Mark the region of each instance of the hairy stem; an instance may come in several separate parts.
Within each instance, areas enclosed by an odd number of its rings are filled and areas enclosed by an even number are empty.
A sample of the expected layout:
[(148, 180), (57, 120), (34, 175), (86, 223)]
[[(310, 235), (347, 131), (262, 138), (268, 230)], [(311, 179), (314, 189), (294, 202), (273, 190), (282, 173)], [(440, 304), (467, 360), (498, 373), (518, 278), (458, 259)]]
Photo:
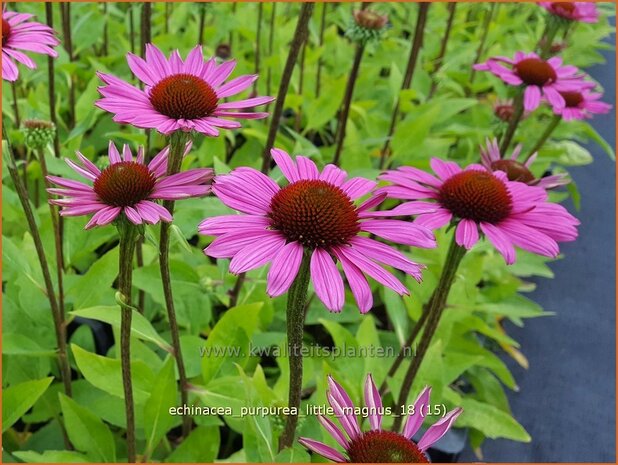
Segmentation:
[(336, 147), (332, 162), (334, 165), (339, 165), (346, 133), (346, 128), (355, 85), (359, 72), (360, 66), (366, 45), (359, 43), (356, 47), (352, 68), (349, 75), (345, 90), (344, 97), (339, 113), (337, 129), (335, 137)]
[(456, 10), (457, 2), (450, 2), (448, 6), (449, 15), (447, 21), (446, 29), (441, 42), (440, 50), (437, 57), (435, 61), (435, 68), (433, 72), (433, 78), (432, 83), (430, 91), (428, 95), (428, 99), (432, 97), (437, 89), (438, 82), (435, 78), (443, 63), (443, 61), (447, 48), (451, 32)]
[(532, 156), (536, 152), (542, 147), (549, 138), (553, 132), (558, 126), (562, 119), (561, 115), (554, 115), (552, 119), (547, 127), (541, 136), (530, 151), (526, 157), (524, 162), (528, 161)]
[[(71, 29), (71, 6), (70, 2), (64, 2), (60, 4), (61, 10), (62, 25), (64, 40), (64, 46), (67, 52), (70, 63), (74, 61), (73, 47)], [(75, 107), (76, 104), (75, 99), (75, 86), (74, 75), (71, 73), (69, 87), (69, 120), (68, 125), (69, 129), (73, 129), (75, 125), (76, 112)]]
[(509, 122), (509, 124), (503, 137), (502, 138), (500, 146), (500, 152), (503, 157), (512, 141), (514, 135), (524, 113), (524, 94), (521, 90), (514, 100), (514, 111)]
[(121, 303), (120, 350), (126, 422), (127, 426), (126, 431), (128, 462), (133, 464), (136, 460), (135, 423), (135, 412), (131, 372), (131, 361), (130, 348), (132, 315), (131, 296), (133, 261), (134, 250), (137, 237), (137, 228), (122, 216), (117, 225), (120, 239), (119, 248), (119, 270), (118, 285), (120, 294), (119, 298)]
[[(458, 245), (455, 240), (455, 235), (453, 232), (453, 237), (438, 284), (431, 297), (427, 308), (428, 318), (424, 331), (413, 359), (405, 375), (402, 385), (397, 405), (402, 406), (406, 404), (410, 391), (416, 376), (438, 326), (443, 311), (457, 270), (461, 261), (466, 253), (466, 249)], [(403, 416), (396, 416), (394, 424), (393, 431), (400, 431)]]
[[(287, 332), (289, 363), (289, 387), (288, 408), (299, 410), (301, 399), (303, 366), (302, 347), (304, 328), (304, 312), (310, 277), (310, 252), (305, 252), (297, 275), (288, 292), (287, 309)], [(287, 417), (284, 431), (279, 441), (279, 450), (292, 446), (298, 421), (298, 415), (291, 414)]]
[(198, 42), (201, 46), (203, 43), (203, 37), (205, 24), (206, 12), (206, 2), (201, 2), (200, 5), (199, 27), (198, 30)]
[[(418, 15), (408, 61), (401, 89), (405, 90), (410, 88), (420, 51), (423, 45), (424, 31), (429, 7), (430, 3), (422, 1), (419, 5)], [(400, 102), (398, 97), (392, 115), (388, 134), (380, 155), (380, 169), (385, 168), (388, 157), (390, 144), (397, 123), (399, 119)]]
[[(326, 20), (326, 15), (328, 7), (328, 3), (324, 2), (323, 4), (322, 11), (320, 26), (319, 41), (318, 45), (320, 48), (323, 47), (324, 41), (324, 36)], [(322, 55), (320, 55), (317, 65), (316, 82), (316, 86), (315, 93), (317, 99), (320, 95), (321, 87), (321, 74), (323, 63)]]
[[(473, 63), (474, 64), (479, 62), (484, 51), (485, 46), (488, 34), (492, 19), (496, 9), (496, 3), (491, 3), (490, 10), (486, 11), (482, 27), (482, 34)], [(469, 85), (469, 91), (471, 88), (476, 75), (476, 70), (472, 67), (470, 68)]]
[[(271, 5), (272, 10), (271, 10), (269, 38), (268, 41), (268, 56), (272, 56), (273, 52), (274, 42), (275, 22), (276, 18), (276, 3), (272, 2)], [(272, 73), (270, 65), (267, 70), (266, 87), (266, 95), (271, 95), (271, 85)]]
[[(263, 12), (263, 4), (261, 1), (258, 5), (258, 11), (257, 22), (256, 35), (255, 58), (254, 68), (255, 70), (255, 74), (259, 74), (260, 66), (261, 40), (261, 35)], [(257, 79), (253, 85), (253, 92), (257, 95)]]
[[(48, 88), (49, 110), (50, 120), (56, 128), (54, 135), (54, 154), (56, 158), (60, 158), (60, 147), (58, 125), (56, 110), (56, 98), (55, 75), (55, 58), (48, 56)], [(53, 5), (51, 2), (45, 3), (46, 17), (46, 22), (49, 27), (53, 29)], [(59, 220), (62, 227), (62, 216)]]
[(411, 348), (416, 338), (425, 324), (429, 313), (425, 308), (409, 336), (404, 345), (400, 350), (393, 364), (389, 370), (379, 390), (381, 396), (385, 394), (387, 389), (387, 380), (394, 375), (405, 358), (406, 351)]
[[(181, 401), (182, 405), (188, 405), (187, 378), (181, 348), (179, 331), (174, 304), (171, 280), (169, 260), (169, 244), (171, 223), (161, 222), (159, 253), (161, 277), (172, 339), (172, 343), (174, 350), (174, 355), (178, 369), (181, 392)], [(167, 175), (173, 175), (180, 171), (185, 146), (189, 138), (189, 134), (182, 131), (175, 131), (170, 137), (170, 150), (168, 160)], [(192, 421), (190, 416), (183, 416), (182, 432), (182, 436), (185, 437), (190, 433)], [(175, 201), (165, 200), (162, 205), (173, 215)]]
[(313, 3), (303, 3), (301, 9), (293, 38), (289, 48), (289, 52), (281, 79), (276, 101), (272, 115), (266, 143), (264, 148), (261, 172), (266, 173), (269, 171), (271, 158), (270, 151), (272, 149), (279, 127), (285, 99), (294, 67), (302, 45), (306, 41), (308, 30), (308, 26), (315, 4)]
[(6, 124), (2, 124), (3, 138), (6, 142), (6, 150), (2, 150), (9, 173), (14, 185), (25, 215), (29, 230), (33, 240), (43, 277), (45, 287), (45, 291), (51, 307), (56, 339), (58, 347), (58, 362), (65, 393), (68, 397), (72, 397), (71, 374), (70, 367), (68, 361), (66, 345), (66, 327), (64, 323), (64, 318), (60, 311), (54, 290), (50, 273), (47, 259), (37, 224), (28, 197), (28, 193), (20, 177), (10, 141), (6, 132)]
[[(62, 233), (60, 226), (60, 216), (58, 211), (58, 207), (49, 203), (49, 194), (47, 194), (47, 198), (50, 211), (50, 215), (54, 234), (54, 239), (56, 258), (56, 265), (58, 289), (58, 302), (59, 312), (62, 318), (62, 323), (64, 327), (65, 306), (64, 305), (64, 288), (63, 284), (64, 270), (64, 255)], [(52, 184), (47, 180), (48, 172), (44, 151), (43, 149), (38, 151), (38, 157), (41, 168), (43, 180), (47, 189), (52, 188)]]

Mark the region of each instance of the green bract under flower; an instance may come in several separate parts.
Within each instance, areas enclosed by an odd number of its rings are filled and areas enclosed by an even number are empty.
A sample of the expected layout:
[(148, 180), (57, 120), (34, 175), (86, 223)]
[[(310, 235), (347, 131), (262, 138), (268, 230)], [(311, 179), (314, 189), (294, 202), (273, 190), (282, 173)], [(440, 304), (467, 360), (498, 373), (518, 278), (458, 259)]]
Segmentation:
[(41, 120), (25, 120), (22, 126), (22, 131), (25, 137), (25, 143), (28, 148), (32, 150), (42, 150), (49, 144), (53, 142), (56, 131), (55, 125), (53, 123)]
[(345, 35), (353, 41), (364, 45), (370, 42), (379, 40), (382, 36), (388, 22), (388, 15), (382, 15), (370, 10), (356, 10), (353, 14), (353, 20), (348, 28)]

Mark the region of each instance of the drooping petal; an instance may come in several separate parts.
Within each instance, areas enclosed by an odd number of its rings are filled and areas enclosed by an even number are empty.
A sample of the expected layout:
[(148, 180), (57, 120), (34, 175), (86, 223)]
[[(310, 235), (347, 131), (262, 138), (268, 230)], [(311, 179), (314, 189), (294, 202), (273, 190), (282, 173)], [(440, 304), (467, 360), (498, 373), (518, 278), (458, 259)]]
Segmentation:
[(328, 459), (338, 463), (343, 463), (347, 461), (345, 457), (339, 452), (333, 448), (327, 445), (315, 440), (308, 438), (302, 437), (298, 439), (299, 443), (314, 452)]
[(426, 386), (419, 395), (413, 405), (413, 413), (407, 416), (402, 435), (411, 440), (423, 423), (425, 416), (425, 412), (429, 404), (431, 392), (431, 387)]
[(303, 247), (297, 242), (291, 242), (284, 245), (277, 253), (274, 257), (267, 277), (267, 292), (269, 296), (274, 297), (278, 296), (286, 292), (292, 284), (298, 273), (303, 255)]
[(456, 230), (456, 240), (457, 244), (464, 247), (469, 250), (477, 243), (479, 239), (478, 226), (475, 221), (468, 219), (462, 219), (459, 223)]
[(323, 249), (318, 248), (313, 251), (310, 264), (311, 279), (317, 296), (330, 311), (339, 312), (343, 307), (345, 295), (343, 281), (341, 276), (333, 260), (328, 252)]
[(369, 419), (372, 430), (381, 430), (382, 420), (381, 409), (382, 411), (382, 401), (378, 390), (370, 373), (366, 378), (364, 393), (365, 401), (365, 406), (369, 408)]

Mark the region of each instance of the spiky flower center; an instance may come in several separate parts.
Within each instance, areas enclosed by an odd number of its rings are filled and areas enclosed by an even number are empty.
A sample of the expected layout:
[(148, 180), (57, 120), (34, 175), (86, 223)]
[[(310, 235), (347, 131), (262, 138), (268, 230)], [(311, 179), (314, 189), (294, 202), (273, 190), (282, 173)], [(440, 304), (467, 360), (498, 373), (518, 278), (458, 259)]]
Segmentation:
[(51, 122), (42, 120), (34, 119), (27, 119), (29, 120), (24, 120), (23, 125), (24, 128), (32, 130), (42, 129), (45, 130), (53, 129), (55, 125)]
[(571, 2), (556, 2), (551, 4), (552, 11), (563, 16), (570, 17), (576, 9), (576, 5)]
[(510, 181), (517, 181), (525, 183), (528, 183), (534, 180), (534, 176), (528, 168), (522, 163), (515, 160), (503, 159), (492, 162), (491, 166), (492, 170), (499, 170), (505, 172)]
[(542, 86), (556, 81), (557, 77), (555, 70), (550, 64), (545, 61), (538, 58), (527, 58), (520, 61), (514, 65), (514, 69), (525, 84), (532, 85)]
[(414, 442), (397, 433), (389, 431), (369, 431), (362, 434), (350, 443), (347, 452), (351, 463), (428, 463), (427, 458)]
[(560, 92), (561, 96), (564, 98), (566, 107), (573, 108), (579, 107), (579, 106), (584, 100), (583, 96), (581, 93), (574, 91), (567, 92)]
[(11, 26), (7, 20), (3, 18), (2, 21), (2, 46), (4, 47), (10, 35), (11, 30)]
[(354, 12), (354, 18), (357, 25), (370, 30), (381, 30), (386, 24), (389, 18), (385, 15), (381, 15), (373, 11), (369, 10), (358, 10)]
[(512, 199), (503, 182), (489, 172), (477, 170), (468, 170), (457, 174), (445, 181), (439, 192), (439, 200), (441, 204), (459, 218), (470, 219), (476, 222), (485, 222), (496, 224), (506, 218), (511, 213)]
[(125, 161), (113, 164), (106, 168), (94, 182), (94, 190), (101, 200), (108, 205), (118, 207), (132, 206), (149, 197), (155, 185), (156, 179), (153, 173), (148, 169), (146, 165), (131, 161)]
[(150, 92), (150, 100), (155, 109), (159, 112), (174, 119), (197, 119), (205, 117), (213, 113), (217, 107), (218, 99), (216, 92), (208, 83), (199, 77), (184, 73), (166, 77), (155, 85)]
[(494, 114), (501, 120), (506, 122), (510, 121), (514, 113), (514, 106), (511, 104), (506, 103), (502, 104), (497, 104), (494, 108)]
[(339, 187), (322, 180), (300, 180), (289, 185), (279, 191), (271, 200), (270, 211), (271, 227), (280, 231), (290, 241), (297, 241), (307, 248), (327, 247), (345, 244), (359, 232), (358, 216), (354, 205), (351, 200)]

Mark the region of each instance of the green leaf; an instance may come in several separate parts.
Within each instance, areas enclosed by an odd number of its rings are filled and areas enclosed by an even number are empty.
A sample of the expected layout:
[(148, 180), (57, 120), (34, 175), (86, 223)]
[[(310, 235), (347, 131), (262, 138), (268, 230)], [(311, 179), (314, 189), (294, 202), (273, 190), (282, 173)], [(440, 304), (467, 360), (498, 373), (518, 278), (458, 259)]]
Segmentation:
[(99, 462), (116, 462), (116, 451), (114, 439), (109, 429), (102, 420), (67, 396), (59, 392), (59, 398), (67, 434), (71, 442), (77, 450), (84, 452), (91, 460)]
[(177, 388), (174, 369), (175, 368), (174, 359), (170, 355), (156, 377), (157, 381), (153, 388), (150, 396), (146, 402), (144, 408), (144, 429), (147, 443), (145, 455), (150, 456), (153, 450), (175, 422), (174, 417), (170, 415), (169, 409), (176, 404), (177, 396)]
[(80, 309), (99, 304), (104, 293), (108, 292), (113, 296), (111, 287), (117, 275), (118, 259), (118, 248), (116, 247), (108, 252), (96, 261), (88, 270), (85, 274), (79, 277), (74, 285), (67, 289), (66, 294), (67, 299), (72, 298), (74, 308)]
[(213, 463), (217, 457), (220, 444), (220, 436), (219, 427), (213, 426), (199, 426), (190, 433), (190, 435), (164, 460), (169, 463)]
[(233, 364), (237, 363), (244, 367), (245, 363), (249, 356), (249, 336), (255, 333), (259, 323), (259, 313), (264, 303), (259, 302), (251, 304), (238, 306), (225, 312), (210, 334), (202, 349), (202, 374), (205, 386), (225, 368), (230, 371), (224, 374), (236, 373), (236, 369)]
[(2, 335), (2, 355), (21, 355), (35, 357), (55, 357), (57, 351), (53, 350), (46, 350), (40, 347), (36, 342), (25, 335), (14, 333), (7, 333)]
[(23, 461), (29, 463), (78, 463), (91, 462), (86, 456), (80, 453), (72, 451), (62, 451), (48, 450), (41, 453), (33, 451), (17, 451), (12, 453), (14, 455)]
[(509, 439), (522, 442), (530, 442), (531, 438), (524, 428), (509, 414), (491, 405), (468, 398), (463, 398), (461, 404), (463, 412), (457, 421), (457, 426), (467, 426), (479, 430), (487, 437), (492, 439), (501, 438)]
[[(131, 333), (136, 338), (152, 342), (168, 352), (172, 352), (172, 346), (163, 339), (152, 326), (150, 322), (141, 314), (137, 311), (133, 309), (132, 314)], [(119, 305), (112, 306), (97, 306), (69, 312), (71, 315), (88, 318), (107, 323), (117, 328), (120, 328), (121, 320), (121, 310)]]
[(43, 379), (24, 382), (10, 386), (2, 390), (2, 430), (3, 434), (7, 430), (25, 414), (44, 393), (52, 381), (53, 377), (43, 378)]
[[(96, 387), (117, 397), (124, 398), (124, 393), (122, 381), (121, 362), (119, 359), (113, 359), (97, 355), (86, 351), (78, 346), (72, 344), (71, 347), (77, 366), (87, 381)], [(152, 371), (143, 361), (131, 361), (131, 367), (133, 382), (133, 391), (136, 404), (143, 404), (149, 397), (155, 379)]]

